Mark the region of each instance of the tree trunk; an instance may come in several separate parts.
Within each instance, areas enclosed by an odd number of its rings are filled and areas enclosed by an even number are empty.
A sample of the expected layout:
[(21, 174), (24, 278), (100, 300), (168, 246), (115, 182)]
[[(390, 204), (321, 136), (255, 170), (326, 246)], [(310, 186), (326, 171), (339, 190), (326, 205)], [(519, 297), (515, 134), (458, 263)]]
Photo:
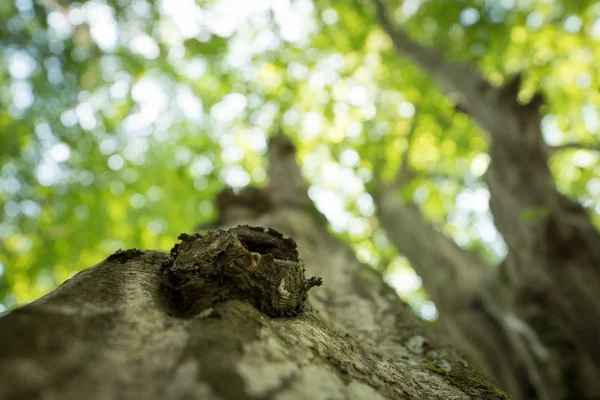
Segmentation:
[(584, 208), (558, 191), (548, 167), (549, 148), (541, 134), (539, 109), (543, 101), (539, 93), (527, 105), (517, 102), (520, 81), (516, 79), (502, 87), (493, 87), (477, 70), (475, 66), (449, 62), (439, 52), (422, 46), (392, 25), (382, 0), (374, 0), (380, 22), (400, 54), (413, 60), (438, 83), (442, 90), (461, 94), (460, 109), (470, 115), (489, 136), (491, 163), (484, 178), (490, 193), (490, 206), (495, 224), (508, 246), (509, 254), (500, 265), (490, 266), (474, 253), (465, 251), (426, 222), (415, 205), (400, 203), (397, 184), (379, 186), (374, 196), (382, 224), (398, 249), (405, 254), (424, 281), (424, 286), (440, 308), (441, 321), (453, 344), (518, 399), (599, 399), (600, 395), (600, 309), (598, 301), (600, 290), (600, 235), (593, 225)]
[[(220, 226), (244, 224), (273, 227), (278, 230), (243, 226), (196, 235), (183, 235), (170, 254), (144, 250), (119, 251), (104, 261), (80, 273), (48, 295), (0, 319), (0, 340), (4, 349), (0, 356), (0, 399), (125, 399), (129, 398), (178, 399), (497, 399), (509, 398), (432, 333), (413, 314), (383, 282), (379, 274), (358, 262), (350, 250), (327, 233), (325, 221), (311, 206), (289, 142), (279, 136), (270, 146), (271, 180), (267, 189), (248, 189), (237, 195), (226, 191), (219, 196)], [(318, 278), (305, 279), (303, 269), (323, 278), (323, 286), (312, 290), (305, 308), (307, 290), (322, 283)], [(296, 243), (304, 260), (299, 259)]]

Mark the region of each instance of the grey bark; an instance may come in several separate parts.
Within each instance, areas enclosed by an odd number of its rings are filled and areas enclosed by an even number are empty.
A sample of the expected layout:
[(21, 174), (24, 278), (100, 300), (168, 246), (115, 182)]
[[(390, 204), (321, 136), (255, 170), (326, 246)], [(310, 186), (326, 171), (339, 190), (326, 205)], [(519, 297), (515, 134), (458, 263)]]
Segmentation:
[[(558, 191), (548, 166), (548, 156), (557, 148), (549, 148), (541, 135), (539, 109), (544, 99), (538, 94), (527, 104), (518, 103), (519, 78), (501, 87), (493, 87), (473, 66), (447, 61), (440, 52), (421, 45), (394, 27), (381, 0), (374, 0), (380, 22), (400, 54), (414, 61), (437, 82), (443, 91), (459, 93), (460, 109), (472, 117), (489, 137), (491, 163), (484, 178), (491, 195), (490, 206), (495, 223), (510, 251), (502, 264), (490, 266), (475, 254), (463, 250), (424, 220), (416, 206), (399, 202), (397, 185), (381, 185), (374, 195), (382, 224), (399, 250), (405, 254), (422, 278), (426, 289), (438, 305), (443, 325), (453, 343), (473, 362), (482, 368), (518, 399), (598, 399), (600, 395), (600, 305), (597, 298), (600, 291), (600, 236), (583, 207)], [(584, 147), (567, 144), (563, 148)]]
[[(496, 399), (509, 398), (419, 321), (376, 272), (359, 263), (350, 250), (327, 233), (325, 221), (311, 206), (290, 143), (278, 137), (270, 147), (271, 181), (266, 189), (249, 189), (237, 195), (226, 191), (219, 196), (220, 227), (244, 224), (272, 227), (278, 231), (244, 227), (209, 232), (205, 235), (183, 235), (170, 254), (145, 250), (120, 251), (99, 264), (81, 272), (48, 295), (0, 319), (0, 399), (164, 399)], [(304, 302), (308, 289), (321, 281), (304, 278), (302, 270), (304, 266), (309, 274), (323, 277), (324, 286), (311, 290), (306, 307)], [(277, 231), (294, 236), (295, 241)]]

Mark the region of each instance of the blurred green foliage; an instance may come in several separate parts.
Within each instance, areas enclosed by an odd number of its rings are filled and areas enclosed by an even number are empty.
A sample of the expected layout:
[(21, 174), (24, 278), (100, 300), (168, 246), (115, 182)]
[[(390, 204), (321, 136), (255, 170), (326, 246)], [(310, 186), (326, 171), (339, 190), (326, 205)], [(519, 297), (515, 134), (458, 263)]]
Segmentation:
[[(116, 0), (69, 2), (62, 0), (7, 0), (0, 3), (0, 305), (1, 309), (38, 298), (78, 271), (100, 261), (116, 249), (136, 247), (168, 250), (179, 233), (216, 217), (211, 200), (225, 186), (262, 185), (267, 178), (263, 156), (272, 124), (280, 123), (297, 144), (304, 174), (311, 184), (309, 195), (330, 221), (333, 232), (352, 246), (360, 259), (385, 272), (391, 283), (429, 319), (434, 311), (407, 261), (392, 248), (376, 219), (369, 191), (377, 179), (392, 180), (411, 139), (410, 165), (419, 175), (406, 189), (406, 199), (418, 203), (429, 220), (466, 248), (477, 250), (493, 261), (501, 258), (506, 250), (487, 209), (488, 193), (480, 179), (487, 166), (486, 139), (468, 117), (456, 111), (451, 98), (442, 95), (423, 72), (396, 53), (378, 25), (369, 1), (289, 0), (272, 1)], [(523, 79), (519, 99), (525, 102), (539, 91), (547, 98), (542, 125), (547, 142), (554, 146), (565, 142), (597, 143), (599, 126), (600, 5), (597, 1), (569, 0), (406, 0), (386, 2), (396, 24), (421, 43), (439, 48), (449, 59), (476, 63), (492, 83), (499, 85), (519, 74)], [(600, 188), (598, 153), (584, 150), (557, 151), (551, 165), (559, 189), (586, 205), (597, 219)]]

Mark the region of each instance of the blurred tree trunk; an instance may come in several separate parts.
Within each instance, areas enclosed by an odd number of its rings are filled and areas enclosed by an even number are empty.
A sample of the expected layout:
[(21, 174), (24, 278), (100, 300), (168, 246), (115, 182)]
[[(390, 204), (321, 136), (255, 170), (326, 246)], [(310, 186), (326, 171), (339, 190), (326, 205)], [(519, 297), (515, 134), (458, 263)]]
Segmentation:
[(0, 319), (0, 399), (119, 399), (134, 398), (157, 399), (423, 399), (502, 399), (508, 397), (422, 325), (376, 272), (360, 264), (350, 250), (327, 233), (325, 221), (312, 207), (298, 169), (291, 144), (280, 136), (270, 145), (271, 182), (266, 189), (248, 189), (237, 195), (227, 191), (218, 197), (221, 227), (246, 223), (257, 226), (270, 226), (295, 238), (309, 274), (323, 277), (324, 285), (310, 292), (307, 309), (300, 311), (305, 291), (319, 281), (305, 280), (297, 272), (302, 266), (293, 240), (273, 230), (240, 227), (198, 235), (183, 235), (170, 254), (153, 251), (130, 250), (117, 252), (99, 264), (80, 273), (48, 295)]
[(406, 255), (424, 282), (424, 286), (439, 307), (442, 324), (454, 344), (473, 362), (496, 379), (501, 385), (518, 399), (599, 399), (600, 392), (600, 235), (593, 225), (584, 208), (558, 191), (548, 166), (548, 158), (552, 150), (545, 142), (541, 133), (539, 108), (543, 103), (542, 95), (536, 94), (527, 105), (516, 101), (521, 84), (518, 78), (501, 87), (494, 87), (472, 66), (447, 61), (441, 53), (421, 45), (394, 27), (381, 0), (374, 0), (380, 22), (400, 55), (410, 58), (435, 80), (442, 90), (460, 99), (457, 108), (466, 113), (488, 134), (491, 162), (484, 179), (491, 195), (490, 206), (495, 224), (508, 246), (509, 254), (500, 265), (489, 265), (476, 254), (463, 250), (424, 220), (417, 206), (401, 202), (398, 192), (410, 174), (400, 173), (395, 183), (379, 185), (374, 194), (381, 223), (398, 249)]

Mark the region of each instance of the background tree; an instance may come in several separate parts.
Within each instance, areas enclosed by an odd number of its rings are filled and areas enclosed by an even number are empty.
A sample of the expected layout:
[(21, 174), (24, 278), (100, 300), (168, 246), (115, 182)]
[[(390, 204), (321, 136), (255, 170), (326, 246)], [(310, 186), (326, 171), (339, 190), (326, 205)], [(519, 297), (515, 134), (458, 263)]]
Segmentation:
[(437, 312), (419, 281), (440, 310), (440, 326), (463, 352), (517, 398), (593, 398), (598, 396), (597, 251), (598, 144), (597, 69), (599, 5), (590, 1), (461, 1), (446, 3), (413, 0), (396, 3), (301, 1), (258, 4), (124, 1), (104, 3), (22, 2), (1, 4), (2, 75), (2, 200), (2, 304), (8, 307), (37, 298), (83, 267), (93, 264), (119, 248), (138, 247), (168, 250), (179, 232), (189, 230), (191, 221), (210, 222), (217, 216), (211, 200), (224, 184), (237, 190), (251, 183), (263, 185), (266, 178), (263, 157), (268, 129), (277, 121), (294, 137), (304, 174), (311, 184), (308, 194), (328, 220), (334, 234), (353, 247), (359, 259), (378, 269), (423, 318), (434, 319)]

